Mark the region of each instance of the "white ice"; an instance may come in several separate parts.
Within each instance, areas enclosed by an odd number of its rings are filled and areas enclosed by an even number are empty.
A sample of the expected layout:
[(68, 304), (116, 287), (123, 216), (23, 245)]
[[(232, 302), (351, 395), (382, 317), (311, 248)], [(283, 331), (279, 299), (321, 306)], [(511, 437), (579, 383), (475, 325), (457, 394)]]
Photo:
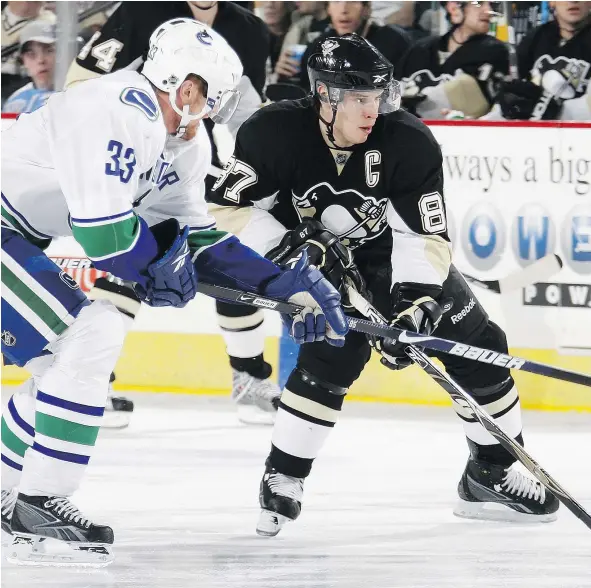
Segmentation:
[[(18, 567), (2, 562), (2, 588), (409, 588), (581, 588), (591, 586), (591, 531), (561, 506), (558, 522), (542, 525), (511, 524), (467, 521), (452, 516), (457, 484), (467, 455), (461, 424), (450, 409), (345, 403), (343, 414), (306, 483), (303, 512), (299, 520), (285, 527), (277, 538), (260, 538), (253, 533), (258, 513), (258, 486), (270, 442), (271, 428), (251, 428), (238, 424), (228, 399), (161, 394), (133, 394), (137, 409), (128, 430), (101, 432), (96, 453), (75, 502), (91, 518), (115, 527), (116, 559), (111, 567), (98, 571)], [(525, 437), (528, 450), (586, 507), (591, 510), (591, 414), (529, 412), (525, 414)]]

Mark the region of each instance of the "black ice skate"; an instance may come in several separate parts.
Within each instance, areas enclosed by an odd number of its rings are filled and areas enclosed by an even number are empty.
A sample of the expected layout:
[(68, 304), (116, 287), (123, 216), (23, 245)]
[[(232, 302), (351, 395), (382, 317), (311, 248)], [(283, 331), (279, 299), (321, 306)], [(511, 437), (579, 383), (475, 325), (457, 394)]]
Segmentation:
[(130, 421), (131, 415), (134, 409), (134, 402), (127, 398), (120, 396), (114, 396), (113, 383), (116, 380), (114, 372), (110, 376), (109, 391), (105, 408), (105, 412), (103, 418), (102, 427), (107, 428), (124, 428), (128, 426)]
[(503, 466), (469, 459), (466, 468), (458, 485), (459, 501), (453, 512), (457, 517), (514, 522), (551, 522), (557, 519), (556, 512), (559, 506), (558, 499), (538, 481), (519, 471), (517, 463), (507, 469)]
[(7, 558), (9, 562), (24, 565), (44, 565), (101, 567), (110, 564), (114, 558), (111, 546), (114, 540), (113, 530), (107, 526), (95, 525), (85, 518), (69, 499), (64, 497), (30, 496), (19, 494), (12, 515), (11, 527), (13, 536), (12, 544), (7, 548)]
[(285, 523), (297, 519), (301, 511), (301, 503), (303, 495), (303, 488), (304, 478), (291, 477), (280, 473), (267, 465), (265, 473), (261, 481), (259, 499), (262, 509), (256, 529), (257, 534), (264, 536), (273, 536), (277, 535)]

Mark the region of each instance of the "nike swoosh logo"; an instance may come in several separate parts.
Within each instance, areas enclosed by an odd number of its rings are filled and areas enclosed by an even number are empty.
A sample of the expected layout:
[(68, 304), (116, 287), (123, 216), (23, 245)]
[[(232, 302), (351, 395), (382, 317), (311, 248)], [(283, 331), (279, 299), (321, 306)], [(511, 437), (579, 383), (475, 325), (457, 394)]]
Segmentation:
[(422, 341), (427, 341), (431, 339), (431, 337), (413, 333), (408, 331), (402, 333), (397, 337), (400, 342), (413, 344), (414, 343)]

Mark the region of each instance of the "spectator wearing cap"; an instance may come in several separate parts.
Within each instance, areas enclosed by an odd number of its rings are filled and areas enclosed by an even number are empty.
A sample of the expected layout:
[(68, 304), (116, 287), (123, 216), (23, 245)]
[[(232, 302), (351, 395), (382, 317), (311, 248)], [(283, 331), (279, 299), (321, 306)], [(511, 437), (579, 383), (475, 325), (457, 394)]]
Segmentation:
[(55, 61), (55, 44), (56, 40), (55, 27), (45, 21), (38, 20), (30, 22), (22, 29), (19, 40), (20, 49), (19, 56), (23, 66), (32, 81), (15, 92), (7, 99), (2, 112), (19, 113), (33, 112), (44, 105), (53, 92)]
[(24, 74), (22, 70), (19, 58), (19, 34), (28, 22), (35, 20), (43, 20), (52, 24), (56, 22), (56, 15), (45, 8), (45, 2), (29, 1), (9, 1), (2, 4), (1, 19), (2, 68), (1, 66), (2, 80), (1, 96), (3, 101), (11, 94), (25, 83)]

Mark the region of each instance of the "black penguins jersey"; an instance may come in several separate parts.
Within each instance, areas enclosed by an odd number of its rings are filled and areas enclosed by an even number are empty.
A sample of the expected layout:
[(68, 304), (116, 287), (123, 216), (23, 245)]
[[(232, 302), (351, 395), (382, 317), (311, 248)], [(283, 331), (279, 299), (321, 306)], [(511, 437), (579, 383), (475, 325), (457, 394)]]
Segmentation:
[(412, 89), (412, 93), (419, 94), (428, 88), (450, 81), (460, 73), (468, 74), (477, 81), (481, 92), (489, 104), (493, 103), (500, 83), (508, 74), (508, 50), (504, 43), (489, 35), (475, 35), (452, 53), (447, 52), (451, 32), (439, 37), (430, 37), (419, 41), (408, 50), (396, 69), (396, 78), (402, 80), (406, 94)]
[(567, 41), (562, 40), (557, 22), (551, 22), (540, 26), (529, 33), (518, 46), (517, 52), (520, 77), (531, 81), (563, 99), (570, 99), (579, 97), (586, 93), (591, 77), (591, 23), (584, 26), (574, 37)]
[[(166, 2), (122, 2), (109, 18), (100, 31), (96, 33), (80, 52), (76, 60), (77, 65), (100, 76), (127, 67), (147, 51), (150, 37), (154, 30), (163, 23), (174, 18), (194, 18), (187, 2), (168, 1)], [(256, 91), (262, 96), (266, 78), (265, 62), (268, 55), (269, 34), (263, 22), (249, 11), (231, 2), (220, 2), (212, 28), (226, 39), (229, 45), (236, 51), (243, 65), (244, 75), (248, 77)]]
[(306, 216), (320, 221), (354, 251), (355, 260), (363, 274), (392, 265), (393, 282), (442, 283), (449, 269), (449, 246), (443, 190), (442, 156), (439, 146), (428, 128), (415, 117), (404, 111), (398, 111), (378, 118), (366, 142), (347, 150), (329, 149), (322, 135), (313, 98), (296, 101), (282, 101), (259, 110), (239, 130), (234, 154), (208, 198), (217, 205), (238, 207), (253, 206), (265, 209), (288, 229), (294, 229)]

